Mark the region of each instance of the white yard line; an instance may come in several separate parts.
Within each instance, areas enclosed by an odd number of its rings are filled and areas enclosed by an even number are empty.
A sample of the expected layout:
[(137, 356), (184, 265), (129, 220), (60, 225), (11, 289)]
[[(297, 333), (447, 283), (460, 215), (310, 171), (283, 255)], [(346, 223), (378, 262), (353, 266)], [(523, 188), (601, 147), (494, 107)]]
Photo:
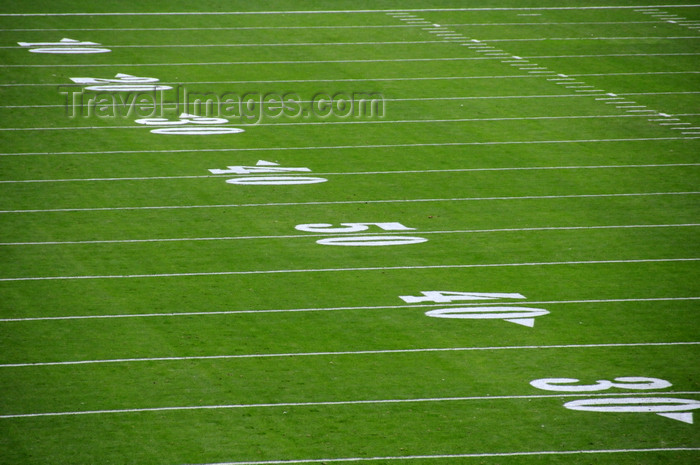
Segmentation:
[(86, 415), (122, 414), (133, 413), (162, 412), (203, 410), (276, 408), (287, 407), (324, 407), (355, 405), (370, 405), (393, 404), (451, 402), (484, 401), (517, 400), (552, 399), (588, 397), (647, 396), (674, 395), (698, 395), (700, 391), (666, 391), (668, 392), (618, 393), (611, 394), (589, 393), (564, 394), (517, 395), (505, 396), (472, 396), (398, 399), (358, 400), (334, 401), (302, 402), (292, 402), (245, 404), (204, 405), (124, 409), (102, 410), (74, 411), (0, 415), (0, 419), (32, 418), (39, 417), (56, 417)]
[[(185, 85), (205, 85), (242, 84), (288, 83), (353, 82), (387, 82), (450, 80), (495, 79), (507, 79), (538, 78), (543, 76), (533, 76), (514, 74), (509, 75), (465, 76), (447, 76), (376, 78), (377, 77), (328, 79), (274, 80), (226, 81), (200, 81), (172, 82), (168, 81), (158, 82), (159, 85), (163, 84), (184, 86)], [(619, 76), (636, 75), (634, 76), (656, 75), (700, 74), (700, 71), (691, 70), (687, 71), (671, 71), (608, 73), (568, 74), (569, 77), (584, 77)], [(0, 87), (29, 87), (33, 86), (48, 87), (59, 87), (65, 91), (70, 88), (80, 91), (80, 87), (73, 84), (63, 83), (28, 83), (26, 84), (1, 84)]]
[[(486, 302), (474, 303), (465, 302), (461, 303), (427, 304), (394, 305), (390, 306), (333, 307), (317, 308), (242, 310), (198, 312), (183, 312), (135, 314), (67, 315), (63, 316), (41, 317), (1, 318), (0, 322), (7, 323), (47, 321), (93, 320), (131, 318), (159, 318), (203, 316), (210, 316), (291, 313), (322, 312), (378, 310), (409, 309), (421, 308), (470, 307), (493, 306), (494, 302)], [(659, 298), (594, 299), (555, 301), (519, 301), (509, 302), (508, 306), (528, 305), (592, 304), (644, 302), (694, 301), (700, 299), (700, 297), (663, 297)]]
[(604, 194), (581, 194), (559, 195), (527, 196), (506, 196), (484, 197), (451, 198), (401, 199), (367, 200), (337, 201), (284, 202), (279, 202), (251, 204), (221, 204), (199, 205), (141, 206), (108, 207), (70, 208), (38, 209), (0, 210), (0, 214), (81, 212), (145, 210), (167, 210), (213, 208), (283, 207), (295, 206), (326, 205), (369, 204), (392, 203), (444, 202), (471, 201), (496, 201), (529, 200), (569, 199), (600, 198), (637, 197), (675, 195), (698, 195), (700, 191), (687, 191), (683, 192), (659, 192)]
[[(687, 167), (700, 166), (700, 163), (670, 163), (665, 164), (619, 165), (586, 165), (564, 166), (509, 167), (489, 168), (473, 168), (410, 170), (350, 172), (328, 172), (312, 173), (316, 176), (338, 176), (371, 175), (418, 174), (434, 173), (481, 172), (559, 170), (602, 169), (662, 168)], [(0, 184), (29, 183), (74, 182), (135, 181), (193, 179), (202, 179), (221, 178), (267, 176), (265, 175), (239, 175), (235, 174), (215, 175), (208, 175), (149, 176), (112, 178), (77, 178), (55, 179), (7, 180), (0, 180)], [(297, 175), (288, 172), (287, 176)], [(681, 125), (690, 123), (677, 123)]]
[(365, 149), (370, 148), (374, 149), (408, 147), (451, 147), (474, 146), (523, 145), (585, 143), (599, 143), (669, 141), (696, 140), (700, 137), (658, 137), (654, 138), (629, 138), (595, 139), (547, 140), (523, 141), (495, 141), (473, 142), (447, 142), (425, 143), (383, 144), (320, 146), (274, 147), (225, 148), (183, 149), (159, 150), (122, 150), (100, 151), (74, 151), (52, 152), (22, 152), (0, 153), (0, 156), (30, 156), (83, 155), (134, 154), (157, 153), (178, 153), (237, 152), (294, 151), (327, 150)]
[[(612, 114), (608, 115), (584, 115), (550, 116), (510, 117), (470, 118), (440, 119), (396, 120), (371, 120), (349, 121), (330, 121), (271, 123), (240, 124), (234, 123), (216, 125), (222, 127), (234, 126), (239, 127), (273, 127), (277, 129), (287, 126), (319, 126), (342, 125), (393, 124), (427, 124), (497, 122), (521, 121), (589, 119), (641, 118), (650, 116), (639, 114)], [(145, 126), (123, 126), (93, 126), (71, 127), (28, 127), (24, 128), (14, 127), (0, 128), (0, 131), (14, 132), (19, 131), (69, 131), (92, 130), (144, 130)], [(149, 128), (170, 127), (167, 124), (163, 125), (148, 125)], [(676, 114), (676, 116), (700, 116), (700, 114), (692, 113), (690, 114)], [(659, 113), (654, 110), (642, 110), (648, 112)], [(595, 90), (600, 94), (604, 94), (603, 90)], [(617, 107), (621, 108), (632, 108), (630, 107)], [(634, 109), (627, 112), (635, 112)]]
[[(475, 100), (506, 99), (527, 99), (550, 98), (569, 98), (590, 97), (586, 95), (568, 94), (550, 94), (546, 95), (514, 95), (510, 96), (506, 95), (496, 96), (468, 96), (446, 97), (436, 97), (394, 98), (386, 98), (382, 100), (385, 102), (401, 102), (424, 101), (424, 102), (435, 101), (439, 102), (444, 101)], [(65, 108), (67, 104), (37, 104), (35, 105), (0, 105), (0, 109), (20, 109), (43, 108)], [(668, 92), (650, 92), (628, 93), (621, 93), (615, 94), (620, 96), (643, 95), (677, 95), (700, 94), (700, 91), (672, 91)], [(169, 102), (162, 104), (160, 102), (148, 103), (149, 106), (161, 107), (161, 105), (167, 106), (173, 104)], [(314, 102), (306, 100), (300, 100), (299, 104), (310, 104)]]
[[(82, 68), (105, 67), (127, 67), (194, 66), (254, 65), (283, 64), (297, 65), (302, 64), (347, 63), (375, 63), (408, 62), (455, 61), (488, 60), (494, 60), (494, 57), (446, 57), (442, 58), (409, 58), (387, 59), (356, 59), (334, 60), (288, 60), (266, 61), (233, 61), (211, 62), (155, 63), (99, 64), (0, 64), (0, 68)], [(693, 52), (684, 52), (682, 53), (642, 53), (608, 54), (563, 55), (529, 56), (522, 58), (537, 59), (574, 58), (626, 57), (673, 56), (695, 56), (700, 54)]]
[(23, 213), (46, 213), (79, 212), (144, 210), (165, 210), (188, 209), (215, 208), (281, 207), (297, 206), (326, 205), (368, 204), (391, 203), (445, 202), (470, 201), (496, 201), (529, 200), (572, 199), (595, 198), (640, 197), (674, 195), (698, 195), (700, 191), (686, 191), (684, 192), (658, 192), (636, 193), (596, 194), (547, 195), (539, 196), (506, 196), (484, 197), (451, 198), (401, 199), (367, 200), (337, 201), (284, 202), (261, 203), (255, 204), (221, 204), (199, 205), (141, 206), (108, 207), (70, 208), (38, 209), (0, 210), (0, 214)]
[(699, 262), (700, 258), (662, 258), (660, 259), (631, 259), (609, 260), (593, 260), (546, 262), (503, 263), (481, 264), (427, 265), (419, 265), (376, 267), (325, 268), (313, 269), (252, 270), (240, 271), (185, 272), (173, 273), (138, 274), (120, 275), (85, 275), (63, 276), (33, 276), (0, 278), (0, 282), (45, 281), (90, 280), (121, 279), (159, 278), (182, 277), (229, 276), (252, 275), (318, 273), (343, 272), (412, 270), (421, 269), (458, 269), (491, 268), (528, 267), (587, 265), (614, 264), (662, 263)]
[[(217, 27), (140, 27), (82, 28), (8, 28), (0, 29), (0, 32), (31, 32), (90, 31), (198, 31), (221, 30), (260, 30), (335, 29), (371, 29), (420, 27), (420, 25), (390, 24), (382, 25), (349, 25), (281, 26), (239, 26)], [(540, 26), (563, 25), (616, 25), (639, 24), (664, 24), (668, 21), (660, 20), (648, 20), (646, 21), (595, 21), (573, 22), (529, 22), (487, 23), (458, 23), (444, 24), (445, 27), (472, 27), (513, 26)]]
[[(31, 242), (1, 242), (0, 246), (43, 246), (66, 245), (115, 244), (152, 243), (163, 242), (195, 242), (218, 241), (249, 240), (290, 239), (328, 237), (336, 237), (338, 233), (325, 233), (323, 234), (247, 236), (205, 237), (132, 239), (114, 240), (61, 241)], [(435, 234), (465, 234), (515, 232), (567, 231), (622, 229), (673, 228), (699, 227), (700, 223), (688, 223), (686, 224), (659, 224), (625, 225), (585, 226), (515, 228), (455, 230), (431, 231), (420, 231), (420, 235)], [(370, 236), (392, 235), (396, 232), (385, 232), (383, 233), (357, 233), (352, 236)]]
[(214, 15), (232, 15), (237, 16), (260, 15), (281, 15), (300, 14), (304, 15), (325, 14), (363, 14), (386, 13), (397, 13), (401, 14), (417, 12), (484, 12), (496, 11), (571, 10), (604, 10), (619, 9), (662, 8), (666, 9), (673, 8), (690, 8), (700, 6), (700, 4), (683, 4), (679, 5), (653, 5), (631, 6), (578, 6), (556, 7), (483, 7), (461, 8), (418, 8), (396, 9), (367, 9), (333, 10), (287, 10), (265, 11), (239, 11), (175, 12), (82, 12), (60, 13), (1, 13), (0, 17), (43, 17), (84, 16), (189, 16)]
[[(313, 47), (317, 46), (326, 47), (335, 46), (394, 45), (417, 44), (444, 44), (449, 43), (442, 40), (416, 40), (412, 41), (373, 41), (351, 42), (310, 42), (288, 43), (236, 43), (214, 44), (124, 44), (120, 45), (106, 44), (105, 46), (111, 49), (134, 48), (213, 48), (219, 47), (226, 48), (257, 47)], [(557, 37), (488, 39), (488, 42), (528, 42), (559, 41), (586, 41), (593, 40), (597, 41), (642, 40), (687, 40), (700, 39), (700, 36), (644, 36), (636, 37)], [(27, 48), (22, 46), (0, 46), (0, 49), (7, 49), (23, 51)]]
[(233, 462), (201, 464), (199, 465), (283, 465), (306, 464), (322, 464), (357, 462), (375, 462), (421, 460), (438, 460), (447, 459), (452, 460), (462, 458), (489, 458), (553, 456), (617, 454), (637, 454), (667, 452), (689, 452), (700, 451), (700, 448), (682, 447), (670, 447), (666, 448), (626, 449), (569, 450), (553, 451), (555, 450), (539, 451), (505, 452), (491, 452), (475, 453), (428, 455), (394, 456), (360, 457), (329, 458), (315, 459), (296, 459), (282, 460)]

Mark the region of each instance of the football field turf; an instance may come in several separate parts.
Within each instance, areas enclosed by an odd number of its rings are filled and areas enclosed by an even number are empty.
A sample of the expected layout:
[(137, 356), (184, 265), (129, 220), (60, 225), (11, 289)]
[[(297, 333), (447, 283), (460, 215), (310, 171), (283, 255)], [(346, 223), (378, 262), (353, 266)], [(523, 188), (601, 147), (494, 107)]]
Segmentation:
[(362, 463), (382, 465), (697, 464), (700, 460), (700, 272), (700, 80), (700, 4), (682, 0), (569, 2), (564, 0), (316, 1), (93, 2), (4, 2), (0, 11), (0, 261), (0, 465), (230, 465)]

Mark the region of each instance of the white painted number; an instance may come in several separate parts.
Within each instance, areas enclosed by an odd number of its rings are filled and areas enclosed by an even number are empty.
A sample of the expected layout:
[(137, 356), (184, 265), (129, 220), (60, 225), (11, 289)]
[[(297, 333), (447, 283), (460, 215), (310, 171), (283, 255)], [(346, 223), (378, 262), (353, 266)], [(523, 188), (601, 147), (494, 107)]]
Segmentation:
[[(438, 318), (455, 319), (498, 319), (528, 327), (534, 327), (535, 318), (549, 314), (548, 310), (537, 308), (510, 306), (492, 306), (452, 307), (432, 310), (425, 313), (426, 316)], [(422, 303), (426, 302), (445, 303), (468, 301), (483, 301), (503, 299), (526, 299), (521, 293), (489, 293), (442, 291), (421, 291), (421, 296), (406, 295), (398, 297), (408, 303)]]
[(499, 306), (493, 307), (487, 307), (446, 308), (429, 311), (425, 313), (427, 316), (441, 318), (466, 319), (502, 319), (506, 321), (530, 327), (534, 327), (534, 318), (549, 314), (549, 311), (544, 309), (523, 307), (503, 307)]
[(297, 185), (323, 183), (328, 180), (324, 178), (314, 177), (273, 176), (259, 177), (234, 178), (224, 181), (229, 184), (244, 185)]
[(629, 398), (615, 398), (587, 399), (568, 402), (563, 405), (568, 409), (580, 411), (601, 412), (628, 413), (653, 413), (689, 424), (693, 424), (693, 415), (692, 410), (700, 408), (700, 401), (688, 399), (666, 398), (639, 398), (631, 397)]
[(155, 85), (159, 81), (157, 78), (143, 77), (139, 77), (122, 73), (117, 73), (113, 79), (109, 79), (86, 77), (69, 78), (76, 84), (98, 84), (84, 88), (87, 90), (99, 92), (105, 91), (106, 92), (114, 91), (119, 92), (135, 92), (167, 90), (172, 89), (172, 86), (160, 85)]
[[(565, 403), (564, 407), (571, 410), (595, 412), (630, 413), (654, 413), (675, 420), (691, 424), (693, 423), (693, 410), (700, 408), (700, 401), (695, 400), (657, 397), (618, 397), (606, 398), (601, 398), (576, 400)], [(646, 390), (663, 389), (673, 386), (670, 382), (659, 378), (639, 377), (616, 377), (613, 381), (605, 380), (598, 380), (593, 384), (578, 384), (580, 380), (573, 378), (549, 378), (534, 380), (529, 383), (534, 387), (544, 390), (560, 392), (595, 392), (608, 390), (613, 388), (631, 390)]]
[(447, 303), (455, 301), (493, 300), (494, 299), (525, 299), (524, 295), (517, 293), (486, 293), (464, 292), (436, 291), (421, 291), (422, 296), (398, 296), (407, 303), (420, 303), (424, 302)]
[[(198, 135), (215, 135), (241, 133), (245, 130), (238, 128), (205, 126), (226, 123), (229, 121), (224, 118), (219, 118), (203, 117), (186, 113), (182, 113), (179, 119), (174, 121), (163, 118), (146, 118), (134, 120), (137, 123), (152, 126), (174, 126), (150, 130), (152, 133), (159, 134)], [(194, 126), (185, 126), (187, 125), (196, 125)]]
[(672, 386), (668, 381), (656, 378), (636, 377), (617, 377), (614, 381), (602, 380), (597, 380), (595, 384), (586, 385), (578, 384), (573, 384), (581, 382), (577, 379), (569, 378), (555, 378), (534, 380), (530, 384), (538, 389), (562, 392), (594, 392), (606, 390), (614, 388), (634, 390), (644, 390), (663, 389)]
[[(313, 184), (325, 182), (328, 179), (317, 177), (287, 176), (252, 176), (226, 180), (226, 183), (240, 185), (292, 185)], [(255, 166), (229, 166), (225, 169), (208, 169), (213, 174), (249, 174), (254, 175), (266, 173), (284, 173), (311, 172), (310, 168), (302, 167), (280, 167), (278, 163), (263, 160), (259, 160)]]
[(201, 125), (220, 124), (226, 123), (229, 121), (224, 118), (216, 118), (202, 117), (185, 113), (181, 113), (179, 120), (169, 120), (165, 118), (144, 118), (135, 120), (136, 123), (146, 125), (169, 126), (177, 126), (189, 124), (197, 124)]
[(402, 230), (415, 230), (415, 228), (409, 228), (397, 222), (390, 222), (388, 223), (340, 223), (341, 227), (335, 227), (331, 224), (322, 223), (316, 224), (305, 224), (297, 225), (295, 229), (306, 232), (325, 233), (352, 233), (366, 231), (371, 226), (376, 226), (381, 229), (389, 231)]
[(30, 47), (29, 51), (32, 53), (55, 54), (90, 54), (111, 52), (111, 50), (106, 48), (97, 48), (101, 44), (94, 42), (73, 40), (75, 39), (64, 38), (57, 42), (37, 42), (33, 43), (27, 42), (17, 42), (21, 47)]
[[(332, 224), (322, 223), (302, 224), (295, 226), (295, 229), (306, 232), (319, 233), (333, 233), (342, 234), (362, 232), (367, 230), (371, 227), (375, 227), (387, 231), (412, 231), (416, 228), (409, 228), (397, 222), (371, 222), (366, 223), (340, 223), (340, 227)], [(418, 237), (396, 236), (385, 236), (345, 236), (323, 239), (316, 241), (319, 244), (323, 245), (346, 246), (382, 246), (405, 245), (422, 243), (427, 241), (427, 239)]]
[(323, 239), (316, 241), (319, 244), (323, 245), (346, 246), (381, 246), (406, 245), (422, 243), (427, 241), (427, 239), (418, 237), (396, 236), (351, 236), (347, 237), (342, 237)]

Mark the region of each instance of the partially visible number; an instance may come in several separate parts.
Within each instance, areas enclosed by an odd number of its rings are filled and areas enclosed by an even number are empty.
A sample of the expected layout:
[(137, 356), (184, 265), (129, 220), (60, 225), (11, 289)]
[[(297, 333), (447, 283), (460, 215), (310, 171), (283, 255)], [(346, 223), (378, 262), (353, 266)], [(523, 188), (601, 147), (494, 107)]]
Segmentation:
[(563, 392), (594, 392), (607, 390), (613, 388), (636, 390), (644, 390), (663, 389), (672, 386), (668, 381), (656, 378), (636, 377), (617, 377), (614, 381), (602, 380), (597, 380), (595, 384), (574, 384), (581, 382), (577, 379), (571, 378), (555, 378), (534, 380), (530, 384), (534, 387), (544, 390)]
[(302, 224), (295, 227), (298, 231), (321, 233), (354, 233), (368, 230), (370, 226), (376, 226), (381, 229), (386, 231), (407, 230), (415, 230), (415, 228), (409, 228), (397, 222), (390, 222), (386, 223), (340, 223), (341, 227), (335, 227), (331, 224), (324, 223), (314, 224)]

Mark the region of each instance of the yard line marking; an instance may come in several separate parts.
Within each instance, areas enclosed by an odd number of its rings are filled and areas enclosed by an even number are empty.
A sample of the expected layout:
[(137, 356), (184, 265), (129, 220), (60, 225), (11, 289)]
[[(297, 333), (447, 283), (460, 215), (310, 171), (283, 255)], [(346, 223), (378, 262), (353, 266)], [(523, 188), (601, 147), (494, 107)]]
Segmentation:
[[(239, 127), (270, 127), (279, 128), (287, 126), (313, 126), (344, 125), (387, 124), (430, 124), (472, 122), (492, 122), (515, 121), (546, 120), (579, 119), (620, 118), (640, 117), (645, 115), (611, 114), (607, 115), (584, 115), (550, 116), (510, 117), (475, 118), (435, 119), (400, 120), (372, 120), (350, 121), (317, 121), (278, 123), (237, 123), (221, 124), (222, 127), (234, 126)], [(4, 128), (0, 127), (0, 131), (65, 131), (96, 130), (142, 130), (144, 126), (93, 126), (71, 127), (10, 127)], [(655, 112), (655, 110), (627, 110), (631, 112)], [(578, 90), (574, 92), (604, 92), (599, 90), (585, 91)], [(679, 116), (696, 116), (700, 114), (682, 114)], [(154, 128), (160, 126), (156, 124), (148, 126)]]
[[(196, 62), (174, 63), (141, 63), (119, 64), (56, 64), (50, 65), (46, 64), (0, 64), (0, 68), (60, 68), (65, 67), (69, 68), (112, 67), (148, 67), (171, 66), (211, 66), (234, 65), (298, 64), (348, 63), (394, 62), (449, 61), (484, 60), (484, 57), (451, 57), (447, 58), (415, 58), (393, 59), (356, 59), (334, 60), (289, 60), (267, 61), (244, 61), (234, 62), (230, 61), (218, 62)], [(686, 53), (660, 53), (618, 54), (562, 55), (532, 56), (527, 58), (537, 59), (542, 58), (583, 58), (614, 57), (637, 57), (660, 56), (691, 56), (700, 55), (700, 53), (688, 52)]]
[[(258, 11), (210, 11), (204, 12), (200, 11), (192, 12), (81, 12), (59, 13), (1, 13), (0, 17), (41, 17), (84, 16), (188, 16), (211, 15), (280, 15), (300, 14), (304, 15), (325, 14), (367, 14), (378, 13), (395, 14), (404, 13), (411, 14), (415, 12), (453, 12), (508, 11), (555, 10), (597, 10), (642, 8), (642, 6), (577, 6), (575, 7), (483, 7), (461, 8), (419, 8), (397, 9), (362, 9), (340, 10), (280, 10)], [(663, 8), (687, 8), (700, 6), (700, 4), (685, 4), (681, 5), (657, 5)]]
[(365, 204), (384, 203), (446, 202), (467, 201), (496, 201), (519, 200), (540, 200), (586, 198), (604, 198), (650, 196), (679, 195), (698, 195), (700, 191), (689, 192), (667, 192), (645, 193), (601, 194), (580, 194), (543, 196), (489, 197), (455, 198), (431, 199), (403, 199), (336, 201), (284, 202), (252, 204), (228, 204), (194, 205), (150, 206), (109, 207), (73, 208), (45, 209), (8, 210), (0, 210), (0, 213), (50, 213), (73, 212), (115, 211), (142, 210), (165, 210), (211, 208), (233, 208), (256, 207), (300, 206), (317, 205)]
[[(139, 44), (109, 45), (111, 49), (128, 48), (202, 48), (225, 47), (229, 48), (244, 47), (288, 47), (335, 46), (380, 45), (426, 44), (443, 43), (440, 41), (434, 41), (425, 40), (421, 41), (390, 41), (346, 42), (311, 42), (289, 43), (240, 43), (218, 44)], [(700, 39), (700, 37), (694, 36), (657, 36), (653, 37), (587, 37), (541, 38), (525, 38), (489, 39), (489, 42), (515, 42), (538, 41), (554, 41), (613, 40), (677, 40)], [(0, 46), (0, 49), (25, 50), (20, 46)]]
[(606, 40), (675, 40), (700, 39), (700, 37), (696, 36), (641, 36), (637, 37), (553, 37), (531, 38), (520, 38), (488, 39), (489, 42), (520, 42), (543, 41), (574, 41), (597, 40), (603, 41)]
[(192, 272), (119, 275), (87, 275), (65, 276), (33, 276), (0, 278), (0, 282), (71, 280), (125, 279), (181, 277), (226, 276), (276, 274), (346, 272), (370, 271), (410, 270), (419, 269), (452, 269), (485, 268), (555, 266), (614, 264), (657, 263), (678, 262), (689, 262), (700, 261), (700, 258), (664, 258), (660, 259), (632, 259), (543, 262), (507, 263), (485, 264), (430, 265), (416, 265), (381, 267), (327, 268), (311, 269), (256, 270), (236, 271)]
[[(418, 77), (380, 78), (369, 78), (319, 79), (285, 80), (266, 80), (244, 81), (210, 81), (188, 82), (162, 82), (158, 84), (186, 85), (197, 84), (209, 84), (213, 85), (224, 84), (251, 84), (274, 83), (306, 83), (329, 82), (382, 82), (387, 81), (391, 82), (414, 81), (449, 80), (492, 79), (511, 79), (534, 78), (538, 76), (518, 75), (512, 75), (472, 76), (452, 76)], [(663, 71), (661, 72), (638, 72), (616, 73), (573, 74), (569, 75), (577, 77), (602, 76), (653, 75), (688, 74), (699, 74), (700, 71)], [(69, 87), (65, 84), (48, 84), (0, 84), (0, 87), (52, 86), (60, 86)], [(439, 43), (444, 43), (444, 41), (436, 41)], [(573, 78), (566, 78), (572, 80), (576, 80)]]
[(664, 395), (693, 395), (700, 394), (700, 391), (662, 391), (658, 392), (601, 394), (582, 393), (570, 394), (549, 394), (498, 396), (477, 396), (395, 399), (359, 400), (333, 401), (303, 402), (292, 402), (245, 404), (203, 405), (121, 409), (55, 412), (0, 415), (0, 419), (72, 416), (87, 415), (159, 412), (204, 410), (270, 408), (360, 405), (395, 404), (414, 403), (449, 402), (480, 401), (505, 400), (522, 400), (564, 398), (611, 396), (641, 396)]
[(430, 455), (392, 456), (362, 457), (329, 458), (317, 459), (296, 459), (261, 461), (253, 461), (199, 464), (202, 465), (282, 465), (305, 464), (326, 464), (344, 462), (364, 462), (404, 460), (425, 460), (473, 458), (510, 457), (533, 456), (582, 455), (634, 453), (667, 452), (690, 452), (700, 450), (700, 448), (678, 447), (671, 447), (667, 448), (627, 449), (570, 450), (552, 451), (496, 452)]
[[(278, 29), (283, 30), (292, 29), (361, 29), (384, 28), (402, 28), (413, 27), (402, 24), (386, 24), (384, 25), (340, 25), (292, 26), (239, 26), (217, 27), (119, 27), (93, 28), (8, 28), (0, 29), (0, 32), (28, 32), (93, 31), (188, 31), (211, 30), (271, 30)], [(583, 22), (519, 22), (497, 23), (452, 23), (444, 25), (451, 27), (479, 27), (502, 26), (532, 26), (555, 25), (598, 25), (661, 24), (667, 21), (585, 21)], [(678, 24), (686, 23), (695, 25), (698, 21), (678, 21)]]
[[(434, 304), (418, 304), (383, 306), (341, 307), (315, 308), (283, 309), (240, 310), (198, 312), (182, 312), (135, 314), (109, 314), (87, 315), (72, 315), (48, 317), (37, 317), (3, 318), (0, 322), (8, 323), (23, 322), (107, 319), (168, 317), (215, 316), (249, 314), (323, 312), (369, 310), (378, 310), (424, 308), (461, 307), (467, 306), (471, 307), (492, 306), (494, 302), (483, 302), (479, 303), (456, 303)], [(513, 302), (508, 305), (535, 305), (608, 303), (650, 302), (689, 301), (700, 300), (700, 297), (670, 297), (668, 298), (638, 298), (616, 299), (599, 299), (552, 301)]]
[[(670, 163), (668, 164), (613, 165), (583, 165), (561, 166), (510, 167), (488, 168), (468, 168), (413, 170), (346, 172), (323, 172), (314, 174), (321, 176), (366, 175), (397, 174), (447, 173), (452, 172), (511, 171), (590, 169), (651, 168), (678, 167), (685, 167), (700, 166), (700, 163)], [(220, 178), (235, 176), (235, 174), (211, 175), (191, 175), (171, 176), (104, 178), (86, 178), (52, 179), (14, 180), (0, 180), (0, 184), (21, 183), (79, 182), (126, 181), (157, 180), (184, 179), (197, 179)], [(674, 123), (678, 124), (691, 124), (689, 123)], [(698, 129), (696, 128), (681, 128), (685, 129)]]
[[(325, 233), (321, 234), (283, 235), (245, 236), (201, 237), (171, 238), (131, 239), (100, 240), (68, 241), (22, 242), (8, 242), (0, 243), (0, 246), (26, 246), (69, 245), (145, 243), (166, 242), (177, 242), (218, 241), (274, 239), (309, 238), (336, 236), (338, 233)], [(684, 223), (682, 224), (657, 224), (623, 225), (583, 226), (512, 228), (427, 231), (421, 231), (420, 234), (463, 234), (509, 232), (567, 231), (616, 229), (670, 228), (699, 227), (700, 223)], [(392, 235), (396, 232), (387, 233), (357, 233), (356, 236), (379, 235)]]
[(180, 149), (164, 150), (123, 150), (101, 151), (75, 151), (53, 152), (22, 152), (0, 153), (0, 156), (35, 156), (58, 155), (82, 155), (91, 154), (95, 155), (118, 154), (175, 153), (239, 152), (279, 151), (296, 150), (332, 150), (378, 148), (417, 147), (481, 146), (502, 145), (558, 144), (581, 143), (626, 142), (638, 142), (684, 140), (694, 140), (698, 137), (658, 137), (654, 138), (627, 138), (605, 139), (581, 139), (559, 140), (519, 141), (455, 142), (417, 143), (391, 144), (342, 145), (334, 146), (310, 146), (288, 147), (265, 147), (231, 148)]
[[(311, 42), (289, 43), (239, 43), (217, 44), (149, 44), (111, 45), (108, 46), (113, 49), (154, 48), (209, 48), (224, 47), (228, 48), (247, 47), (306, 47), (321, 46), (326, 47), (331, 46), (386, 45), (420, 44), (443, 43), (439, 41), (421, 40), (423, 41), (414, 40), (416, 41), (379, 41), (357, 42)], [(20, 46), (0, 46), (0, 49), (23, 50), (27, 50)], [(680, 39), (680, 37), (662, 37), (668, 39)], [(662, 38), (653, 38), (657, 40)]]
[[(549, 98), (569, 98), (582, 97), (581, 95), (565, 94), (551, 94), (547, 95), (533, 95), (473, 96), (441, 97), (389, 98), (385, 98), (384, 101), (389, 102), (432, 101), (472, 100), (505, 99)], [(65, 104), (39, 104), (37, 105), (0, 105), (0, 109), (18, 109), (41, 108), (65, 108)], [(618, 95), (675, 95), (700, 94), (698, 91), (677, 91), (673, 92), (655, 92), (633, 93), (624, 93)], [(300, 100), (299, 104), (309, 104), (313, 102), (305, 100)], [(154, 106), (160, 106), (161, 102), (155, 102)], [(605, 100), (605, 98), (596, 98), (596, 100)], [(170, 105), (166, 101), (165, 106)], [(557, 79), (547, 79), (553, 81)], [(149, 103), (149, 106), (153, 104)]]

